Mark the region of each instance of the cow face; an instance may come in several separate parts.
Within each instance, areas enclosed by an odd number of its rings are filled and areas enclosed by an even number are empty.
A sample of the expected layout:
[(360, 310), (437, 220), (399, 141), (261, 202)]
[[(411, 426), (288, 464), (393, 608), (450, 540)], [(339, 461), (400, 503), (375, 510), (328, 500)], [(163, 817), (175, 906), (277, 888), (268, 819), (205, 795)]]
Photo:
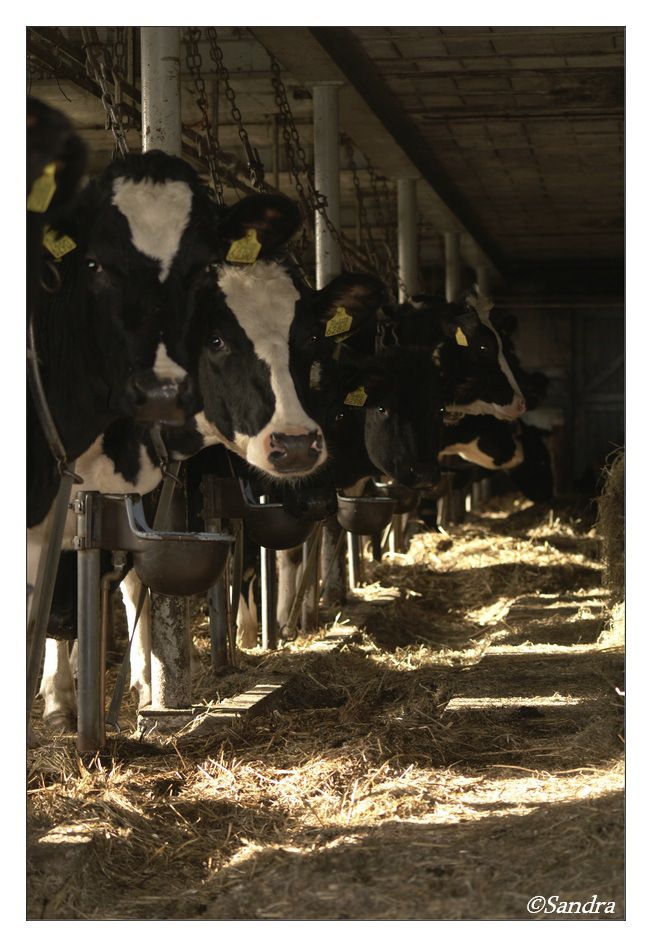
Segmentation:
[(78, 245), (73, 254), (76, 280), (75, 292), (95, 335), (95, 341), (110, 384), (110, 406), (116, 414), (130, 414), (140, 421), (181, 422), (198, 409), (195, 380), (199, 351), (191, 346), (198, 333), (193, 331), (194, 281), (214, 256), (215, 208), (192, 169), (183, 161), (156, 151), (131, 155), (112, 163), (99, 181), (91, 183), (81, 197), (78, 219), (71, 224), (70, 234)]
[(364, 405), (364, 438), (369, 458), (377, 468), (400, 484), (411, 487), (424, 487), (439, 482), (440, 474), (437, 456), (442, 438), (444, 402), (440, 374), (426, 350), (408, 347), (394, 347), (361, 365), (358, 380), (366, 398)]
[[(490, 414), (499, 419), (514, 420), (526, 410), (526, 403), (512, 367), (503, 338), (491, 321), (491, 303), (479, 293), (467, 295), (464, 304), (448, 304), (441, 321), (445, 342), (437, 349), (447, 392), (447, 408), (456, 414)], [(511, 361), (515, 362), (515, 354), (511, 352)]]

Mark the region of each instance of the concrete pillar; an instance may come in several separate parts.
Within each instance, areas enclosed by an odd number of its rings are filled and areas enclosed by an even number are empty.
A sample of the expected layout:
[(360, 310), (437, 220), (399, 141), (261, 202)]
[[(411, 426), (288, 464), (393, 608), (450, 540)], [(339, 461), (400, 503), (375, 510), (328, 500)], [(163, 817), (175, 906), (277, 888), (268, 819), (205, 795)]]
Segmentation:
[(189, 637), (186, 632), (187, 612), (186, 599), (157, 593), (151, 595), (151, 665), (152, 709), (188, 708), (191, 703), (191, 677), (190, 668)]
[(405, 302), (408, 296), (412, 295), (418, 291), (418, 257), (417, 234), (417, 202), (416, 189), (417, 181), (413, 179), (398, 179), (397, 184), (398, 247), (399, 285), (399, 302)]
[[(314, 154), (315, 180), (316, 189), (327, 198), (328, 202), (326, 209), (327, 215), (336, 229), (340, 229), (340, 176), (339, 133), (339, 83), (323, 83), (313, 87)], [(321, 289), (341, 272), (341, 250), (335, 236), (329, 231), (323, 216), (316, 210), (315, 216), (316, 272), (316, 289)]]
[(476, 281), (478, 288), (483, 295), (489, 297), (491, 296), (491, 283), (489, 271), (489, 266), (482, 264), (475, 267)]
[(461, 268), (460, 245), (460, 234), (456, 232), (445, 234), (446, 282), (445, 292), (447, 302), (453, 302), (458, 298), (461, 292)]
[(141, 27), (142, 140), (143, 152), (159, 148), (169, 154), (182, 156), (181, 133), (179, 27)]

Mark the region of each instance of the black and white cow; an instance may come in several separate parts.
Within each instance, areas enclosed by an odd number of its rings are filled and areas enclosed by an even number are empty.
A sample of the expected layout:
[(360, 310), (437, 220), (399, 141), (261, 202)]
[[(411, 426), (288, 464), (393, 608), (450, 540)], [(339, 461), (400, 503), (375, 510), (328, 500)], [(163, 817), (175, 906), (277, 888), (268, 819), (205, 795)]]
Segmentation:
[(453, 416), (489, 414), (504, 420), (513, 420), (526, 410), (526, 402), (515, 374), (516, 360), (513, 351), (492, 320), (493, 303), (476, 289), (458, 303), (448, 303), (442, 298), (431, 296), (417, 296), (393, 310), (387, 310), (379, 324), (380, 345), (401, 343), (428, 347), (434, 353), (442, 372), (447, 410)]
[[(360, 495), (368, 477), (383, 475), (400, 484), (416, 488), (437, 484), (440, 474), (437, 456), (443, 432), (444, 398), (441, 374), (427, 349), (395, 345), (384, 350), (377, 355), (348, 364), (344, 356), (337, 362), (323, 361), (318, 387), (313, 389), (313, 398), (319, 403), (330, 456), (322, 475), (323, 480), (347, 495)], [(289, 550), (278, 554), (279, 571), (278, 620), (281, 627), (286, 623), (299, 578), (301, 550)], [(341, 529), (335, 517), (326, 521), (323, 537), (323, 562), (330, 563)], [(245, 610), (238, 625), (243, 645), (252, 645), (254, 638), (253, 624)], [(345, 598), (345, 588), (336, 571), (325, 597), (335, 595), (340, 604)], [(351, 393), (363, 393), (364, 401), (348, 397)]]
[[(327, 453), (321, 428), (302, 403), (297, 379), (307, 378), (314, 351), (321, 344), (334, 313), (343, 308), (354, 320), (365, 320), (380, 300), (378, 280), (347, 274), (333, 280), (324, 290), (315, 293), (302, 284), (293, 268), (284, 263), (279, 248), (300, 222), (295, 204), (287, 198), (260, 196), (244, 199), (221, 219), (215, 253), (219, 260), (209, 267), (197, 291), (205, 318), (199, 340), (198, 378), (203, 410), (186, 425), (165, 430), (164, 439), (171, 459), (182, 459), (211, 444), (222, 443), (267, 476), (277, 480), (293, 481), (312, 474), (326, 461)], [(113, 423), (78, 461), (77, 471), (84, 477), (84, 488), (112, 492), (149, 492), (160, 482), (161, 474), (149, 431), (128, 418)], [(48, 643), (42, 687), (46, 717), (55, 724), (69, 723), (74, 711), (74, 689), (64, 644)], [(140, 635), (132, 655), (132, 678), (142, 703), (148, 703), (149, 675), (147, 665), (148, 609), (139, 622)], [(255, 261), (233, 264), (226, 259), (234, 243), (251, 240), (252, 230), (259, 248)], [(133, 573), (126, 581), (125, 603), (132, 622), (140, 586)], [(71, 540), (75, 523), (70, 519), (66, 540)]]
[(444, 444), (438, 456), (444, 464), (447, 458), (457, 456), (468, 463), (485, 470), (506, 472), (513, 483), (527, 498), (537, 502), (549, 501), (553, 495), (554, 485), (551, 458), (546, 443), (547, 432), (520, 419), (512, 423), (500, 421), (490, 416), (467, 417), (454, 425), (446, 426), (444, 433)]
[(27, 245), (27, 311), (31, 313), (44, 286), (50, 285), (47, 278), (55, 275), (44, 271), (42, 242), (45, 226), (56, 229), (58, 219), (66, 214), (75, 198), (86, 164), (86, 149), (67, 118), (60, 112), (33, 98), (28, 96), (26, 116), (26, 165), (27, 215), (26, 227)]

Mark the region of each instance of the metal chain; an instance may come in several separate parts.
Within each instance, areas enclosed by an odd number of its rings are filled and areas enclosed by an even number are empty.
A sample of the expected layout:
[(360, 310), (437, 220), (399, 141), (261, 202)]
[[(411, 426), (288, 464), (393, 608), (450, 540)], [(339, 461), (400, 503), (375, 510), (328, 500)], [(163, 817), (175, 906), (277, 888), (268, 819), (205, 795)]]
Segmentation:
[(349, 163), (349, 167), (351, 171), (358, 207), (361, 226), (366, 235), (365, 239), (368, 257), (375, 267), (380, 273), (381, 265), (378, 256), (375, 251), (373, 233), (364, 200), (363, 192), (357, 170), (354, 153), (354, 146), (350, 137), (343, 133), (341, 137)]
[(209, 114), (209, 104), (204, 80), (201, 72), (202, 60), (198, 45), (202, 30), (188, 26), (184, 33), (183, 41), (186, 47), (186, 63), (189, 71), (193, 78), (197, 95), (196, 101), (202, 116), (202, 127), (206, 144), (205, 157), (208, 167), (210, 181), (217, 198), (218, 204), (225, 206), (223, 183), (219, 172), (217, 156), (218, 146), (212, 129), (212, 125)]
[(82, 27), (83, 48), (86, 54), (86, 68), (89, 78), (99, 86), (101, 93), (101, 99), (107, 118), (107, 127), (113, 134), (116, 149), (123, 158), (129, 153), (125, 130), (122, 123), (119, 106), (120, 98), (120, 83), (112, 65), (108, 60), (107, 51), (104, 45), (99, 40), (96, 27)]
[(216, 66), (220, 78), (224, 86), (224, 92), (231, 108), (231, 115), (238, 128), (238, 133), (244, 149), (252, 186), (258, 190), (269, 190), (264, 180), (264, 168), (257, 149), (251, 143), (242, 119), (242, 115), (235, 101), (235, 93), (230, 83), (230, 75), (223, 59), (223, 54), (217, 40), (217, 33), (215, 27), (206, 27), (210, 46), (210, 54)]

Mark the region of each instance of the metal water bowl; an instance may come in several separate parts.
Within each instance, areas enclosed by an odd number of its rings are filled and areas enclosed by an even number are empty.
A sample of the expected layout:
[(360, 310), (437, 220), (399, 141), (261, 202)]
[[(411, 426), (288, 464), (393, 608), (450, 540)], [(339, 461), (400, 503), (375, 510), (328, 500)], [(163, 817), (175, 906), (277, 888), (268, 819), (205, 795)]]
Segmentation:
[(225, 533), (179, 532), (155, 531), (147, 524), (140, 496), (136, 494), (123, 495), (101, 495), (100, 528), (101, 538), (99, 544), (102, 548), (127, 551), (133, 553), (134, 567), (141, 581), (153, 591), (168, 595), (192, 595), (207, 591), (223, 574), (233, 537)]
[(356, 535), (373, 535), (383, 530), (390, 522), (396, 506), (396, 501), (388, 497), (347, 497), (338, 494), (338, 510), (337, 519), (342, 528)]
[(413, 512), (418, 506), (421, 494), (420, 491), (395, 483), (390, 484), (374, 481), (374, 489), (377, 495), (383, 497), (387, 497), (395, 500), (396, 504), (394, 512), (400, 514)]

